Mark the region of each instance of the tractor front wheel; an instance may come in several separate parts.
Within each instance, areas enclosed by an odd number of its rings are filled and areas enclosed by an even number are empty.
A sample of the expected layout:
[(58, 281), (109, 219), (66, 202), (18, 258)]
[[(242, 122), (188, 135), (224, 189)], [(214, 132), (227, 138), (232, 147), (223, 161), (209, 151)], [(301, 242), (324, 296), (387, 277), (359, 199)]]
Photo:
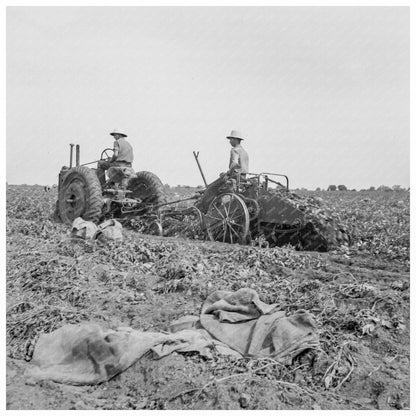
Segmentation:
[(75, 218), (80, 217), (87, 221), (98, 222), (101, 216), (103, 203), (101, 187), (97, 176), (95, 172), (88, 168), (83, 166), (78, 166), (70, 169), (64, 178), (60, 188), (58, 204), (59, 208), (59, 215), (63, 223), (71, 224)]

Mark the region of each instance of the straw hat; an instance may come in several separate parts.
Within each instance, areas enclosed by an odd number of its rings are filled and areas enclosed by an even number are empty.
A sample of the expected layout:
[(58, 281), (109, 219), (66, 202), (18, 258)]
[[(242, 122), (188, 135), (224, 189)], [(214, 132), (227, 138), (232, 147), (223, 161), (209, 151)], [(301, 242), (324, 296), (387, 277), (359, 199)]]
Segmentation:
[(240, 140), (244, 140), (243, 135), (242, 136), (241, 132), (234, 130), (233, 129), (228, 137), (227, 135), (227, 139), (235, 138)]
[(114, 131), (109, 134), (113, 136), (116, 134), (120, 135), (124, 137), (127, 137), (127, 135), (121, 131), (123, 131), (123, 129), (114, 128), (116, 129), (112, 130)]

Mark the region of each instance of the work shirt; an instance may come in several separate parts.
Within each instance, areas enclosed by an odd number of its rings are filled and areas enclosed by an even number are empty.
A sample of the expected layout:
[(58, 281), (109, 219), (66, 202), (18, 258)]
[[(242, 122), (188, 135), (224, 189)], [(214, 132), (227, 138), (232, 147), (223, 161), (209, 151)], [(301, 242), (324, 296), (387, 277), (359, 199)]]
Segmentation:
[(118, 162), (125, 162), (132, 163), (134, 158), (133, 155), (133, 151), (132, 147), (129, 142), (128, 142), (123, 138), (114, 141), (114, 150), (118, 150), (118, 154), (115, 161)]
[(231, 171), (244, 174), (249, 172), (249, 158), (247, 153), (240, 144), (239, 144), (231, 149), (230, 155), (230, 159), (229, 168)]

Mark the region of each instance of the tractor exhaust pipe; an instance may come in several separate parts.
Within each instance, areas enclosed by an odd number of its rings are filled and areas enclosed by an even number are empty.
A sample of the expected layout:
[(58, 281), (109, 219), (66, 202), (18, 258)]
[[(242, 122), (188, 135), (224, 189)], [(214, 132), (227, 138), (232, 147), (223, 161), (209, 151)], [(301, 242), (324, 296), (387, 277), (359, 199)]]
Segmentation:
[(80, 146), (78, 143), (76, 146), (76, 166), (79, 166), (80, 164)]
[(71, 143), (70, 146), (70, 166), (68, 167), (72, 168), (73, 158), (73, 150), (74, 144)]

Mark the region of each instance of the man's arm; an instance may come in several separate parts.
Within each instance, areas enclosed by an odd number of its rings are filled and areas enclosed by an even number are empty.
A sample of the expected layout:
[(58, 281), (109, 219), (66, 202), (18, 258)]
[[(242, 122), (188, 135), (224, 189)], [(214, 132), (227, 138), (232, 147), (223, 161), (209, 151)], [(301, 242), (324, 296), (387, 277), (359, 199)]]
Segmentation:
[(239, 155), (237, 151), (233, 148), (230, 153), (230, 160), (229, 169), (227, 173), (232, 173), (235, 169), (240, 168), (239, 159)]
[(114, 142), (113, 149), (113, 155), (110, 161), (111, 162), (112, 162), (116, 161), (119, 153), (120, 146), (117, 140)]

